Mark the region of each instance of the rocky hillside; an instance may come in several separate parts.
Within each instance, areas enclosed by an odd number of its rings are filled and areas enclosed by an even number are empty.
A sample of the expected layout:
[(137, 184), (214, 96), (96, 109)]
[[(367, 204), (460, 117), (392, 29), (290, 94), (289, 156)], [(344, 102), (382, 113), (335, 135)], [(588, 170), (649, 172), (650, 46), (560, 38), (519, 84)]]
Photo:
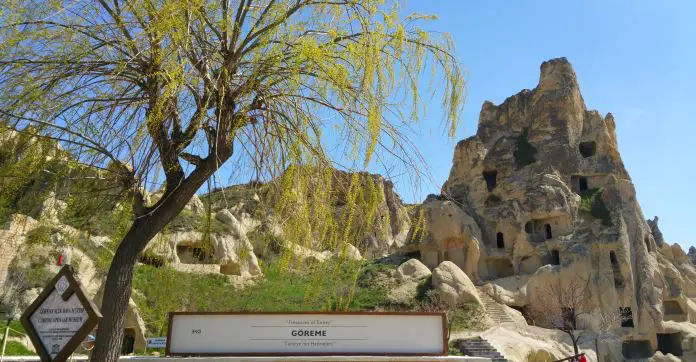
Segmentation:
[[(430, 195), (421, 205), (405, 206), (389, 181), (378, 175), (328, 170), (306, 180), (291, 168), (272, 182), (237, 185), (200, 194), (156, 237), (142, 256), (136, 272), (134, 297), (129, 312), (127, 330), (136, 340), (136, 349), (143, 347), (145, 336), (161, 336), (166, 330), (166, 313), (171, 310), (446, 310), (452, 324), (453, 339), (480, 336), (510, 361), (539, 361), (566, 357), (574, 353), (565, 333), (537, 327), (531, 311), (549, 297), (545, 290), (584, 281), (592, 302), (572, 311), (575, 325), (590, 335), (580, 347), (593, 358), (599, 352), (602, 361), (646, 360), (674, 360), (668, 353), (696, 360), (696, 248), (686, 253), (676, 244), (668, 245), (658, 227), (658, 217), (647, 221), (641, 210), (634, 187), (620, 156), (613, 115), (586, 109), (573, 68), (563, 57), (542, 63), (539, 85), (508, 98), (501, 104), (483, 103), (477, 133), (455, 145), (452, 170), (439, 195)], [(56, 145), (13, 133), (1, 134), (0, 171), (25, 170), (11, 179), (0, 179), (0, 216), (5, 224), (0, 233), (0, 283), (20, 309), (36, 296), (48, 277), (57, 271), (56, 260), (61, 253), (76, 268), (90, 295), (98, 300), (112, 251), (132, 217), (119, 198), (120, 192), (101, 172), (71, 164)], [(83, 195), (96, 186), (111, 190), (97, 203)], [(158, 200), (159, 192), (148, 194), (149, 203)], [(326, 182), (330, 188), (314, 188), (317, 182)]]
[[(624, 318), (623, 325), (615, 324), (612, 329), (617, 339), (600, 341), (601, 347), (610, 360), (620, 361), (630, 357), (649, 357), (657, 350), (675, 353), (670, 343), (692, 354), (693, 324), (696, 320), (696, 270), (679, 245), (666, 244), (657, 225), (657, 219), (645, 220), (634, 187), (620, 156), (613, 115), (586, 109), (574, 71), (566, 59), (560, 58), (542, 63), (539, 84), (533, 90), (524, 90), (498, 105), (488, 102), (482, 105), (477, 134), (456, 144), (451, 172), (439, 196), (430, 196), (420, 208), (427, 221), (427, 232), (413, 235), (401, 252), (420, 257), (428, 267), (434, 267), (446, 260), (451, 260), (464, 270), (488, 295), (523, 312), (549, 296), (539, 292), (549, 285), (566, 285), (578, 277), (588, 281), (595, 308), (578, 324), (591, 329), (599, 329), (602, 315), (619, 311)], [(507, 349), (524, 348), (513, 344)]]

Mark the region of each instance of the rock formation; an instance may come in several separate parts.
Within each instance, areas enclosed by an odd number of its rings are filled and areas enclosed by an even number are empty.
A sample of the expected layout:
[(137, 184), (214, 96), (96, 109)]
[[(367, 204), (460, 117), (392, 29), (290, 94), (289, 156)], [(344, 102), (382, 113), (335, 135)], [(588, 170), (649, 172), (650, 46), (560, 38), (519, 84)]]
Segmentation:
[[(666, 244), (657, 225), (657, 218), (646, 222), (637, 199), (634, 187), (619, 154), (614, 117), (586, 109), (574, 71), (565, 57), (542, 63), (539, 84), (532, 90), (524, 90), (498, 105), (485, 101), (481, 110), (477, 134), (456, 144), (451, 172), (442, 189), (441, 195), (428, 197), (420, 208), (424, 223), (423, 228), (413, 227), (408, 244), (400, 251), (410, 256), (418, 256), (430, 267), (450, 260), (463, 269), (472, 280), (484, 285), (482, 289), (501, 302), (522, 309), (534, 303), (542, 287), (579, 278), (588, 282), (596, 308), (588, 312), (592, 317), (577, 322), (584, 327), (597, 330), (602, 314), (619, 313), (625, 320), (610, 327), (621, 334), (623, 341), (645, 345), (650, 353), (665, 346), (669, 338), (682, 340), (665, 323), (670, 320), (694, 322), (696, 318), (696, 286), (695, 269), (679, 246)], [(624, 357), (613, 355), (617, 361)]]

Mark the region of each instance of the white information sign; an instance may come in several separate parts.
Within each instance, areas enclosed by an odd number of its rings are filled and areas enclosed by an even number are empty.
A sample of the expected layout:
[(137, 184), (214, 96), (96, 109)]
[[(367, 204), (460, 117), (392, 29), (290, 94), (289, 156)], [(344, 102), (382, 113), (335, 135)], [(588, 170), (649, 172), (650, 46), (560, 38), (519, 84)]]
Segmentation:
[(446, 353), (447, 340), (444, 314), (438, 313), (293, 313), (287, 314), (271, 313), (171, 313), (167, 353), (173, 355), (375, 355), (438, 355)]
[(95, 305), (86, 297), (83, 289), (78, 280), (74, 277), (74, 269), (67, 264), (60, 271), (48, 284), (40, 294), (22, 315), (21, 322), (33, 344), (42, 361), (48, 361), (61, 362), (66, 360), (101, 319), (101, 315)]
[(38, 308), (29, 318), (30, 322), (34, 327), (42, 344), (53, 360), (65, 346), (82, 327), (89, 317), (77, 294), (73, 293), (65, 302), (61, 296), (70, 284), (64, 275), (58, 281), (55, 288), (47, 298), (40, 304)]

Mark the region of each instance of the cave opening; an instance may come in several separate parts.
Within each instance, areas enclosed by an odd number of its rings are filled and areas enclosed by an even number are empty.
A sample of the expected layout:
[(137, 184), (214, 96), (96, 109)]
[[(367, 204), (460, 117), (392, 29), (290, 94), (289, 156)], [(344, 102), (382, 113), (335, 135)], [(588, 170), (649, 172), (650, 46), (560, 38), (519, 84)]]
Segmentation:
[(533, 229), (534, 229), (532, 221), (528, 221), (525, 225), (524, 228), (525, 232), (529, 234), (533, 233)]
[(158, 268), (164, 266), (166, 262), (164, 258), (160, 256), (148, 253), (143, 253), (138, 257), (138, 261), (143, 264), (152, 266)]
[(650, 244), (649, 236), (647, 234), (644, 239), (645, 244), (648, 252), (652, 252)]
[(585, 191), (589, 189), (588, 185), (588, 181), (587, 177), (583, 176), (580, 176), (578, 179), (578, 183), (579, 191)]
[(499, 232), (496, 234), (497, 248), (501, 248), (501, 249), (505, 247), (504, 238), (504, 236), (502, 232)]
[(547, 224), (544, 225), (544, 227), (546, 239), (552, 239), (552, 232), (551, 225), (547, 223)]
[(123, 337), (121, 351), (121, 355), (128, 355), (134, 353), (135, 348), (135, 330), (132, 328), (126, 328), (124, 331), (124, 335)]
[(682, 335), (679, 331), (675, 333), (657, 333), (657, 343), (658, 345), (657, 350), (661, 352), (665, 355), (669, 353), (675, 356), (683, 356), (683, 350), (681, 342), (682, 340)]
[(610, 251), (610, 257), (611, 265), (614, 266), (618, 265), (618, 261), (616, 255), (614, 251)]
[(596, 142), (592, 141), (588, 141), (590, 142), (581, 142), (579, 145), (579, 151), (581, 155), (585, 158), (591, 157), (595, 155), (596, 153)]
[(491, 192), (496, 188), (497, 184), (497, 170), (492, 170), (488, 171), (483, 171), (483, 176), (486, 182), (488, 192)]
[(553, 249), (551, 255), (551, 264), (554, 265), (560, 265), (560, 254), (559, 250)]
[(653, 352), (649, 340), (627, 340), (622, 343), (622, 354), (624, 358), (629, 359), (634, 359), (649, 358), (653, 356)]
[(621, 327), (634, 327), (633, 317), (631, 307), (619, 307), (619, 313), (621, 320)]
[(213, 264), (214, 262), (213, 257), (204, 248), (200, 247), (184, 245), (177, 245), (177, 254), (179, 258), (181, 263), (186, 264)]

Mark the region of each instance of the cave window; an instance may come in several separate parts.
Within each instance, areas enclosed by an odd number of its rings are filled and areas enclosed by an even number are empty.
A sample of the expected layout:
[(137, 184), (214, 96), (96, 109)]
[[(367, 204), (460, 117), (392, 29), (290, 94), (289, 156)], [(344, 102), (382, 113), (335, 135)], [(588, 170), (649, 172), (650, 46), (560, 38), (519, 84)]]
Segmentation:
[(646, 235), (644, 239), (645, 244), (648, 252), (651, 252), (652, 251), (650, 245), (649, 236)]
[(583, 142), (579, 144), (579, 150), (581, 154), (584, 158), (587, 158), (595, 155), (596, 153), (596, 142), (592, 141), (588, 142)]
[(657, 342), (658, 346), (657, 350), (665, 354), (670, 353), (675, 356), (683, 356), (683, 351), (681, 342), (682, 338), (682, 334), (678, 332), (676, 333), (657, 333)]
[(551, 264), (554, 265), (560, 265), (560, 253), (559, 251), (554, 249), (553, 251), (552, 249), (552, 259)]
[(544, 226), (546, 239), (552, 239), (552, 234), (551, 225), (549, 224), (545, 224)]
[(504, 236), (502, 232), (498, 232), (496, 235), (497, 245), (497, 247), (502, 249), (503, 248), (505, 247), (504, 240)]
[(618, 261), (616, 255), (614, 251), (610, 251), (610, 259), (612, 266), (614, 266), (618, 265)]
[(588, 190), (588, 181), (587, 177), (582, 176), (578, 178), (579, 185), (579, 189), (580, 191), (584, 191)]
[(528, 221), (525, 225), (524, 228), (526, 233), (530, 234), (533, 233), (533, 225), (532, 221)]
[(633, 317), (631, 308), (629, 307), (619, 307), (619, 312), (621, 320), (621, 327), (634, 327)]
[(488, 192), (490, 192), (494, 190), (497, 185), (497, 170), (494, 170), (490, 171), (485, 171), (483, 172), (483, 176), (486, 182)]

